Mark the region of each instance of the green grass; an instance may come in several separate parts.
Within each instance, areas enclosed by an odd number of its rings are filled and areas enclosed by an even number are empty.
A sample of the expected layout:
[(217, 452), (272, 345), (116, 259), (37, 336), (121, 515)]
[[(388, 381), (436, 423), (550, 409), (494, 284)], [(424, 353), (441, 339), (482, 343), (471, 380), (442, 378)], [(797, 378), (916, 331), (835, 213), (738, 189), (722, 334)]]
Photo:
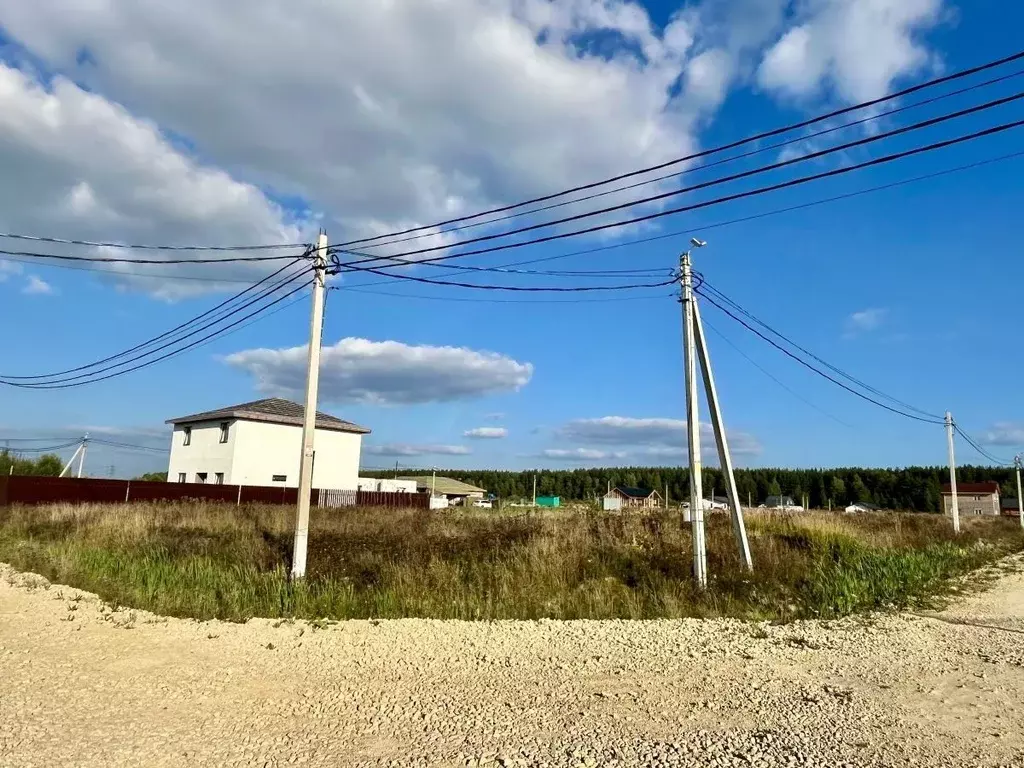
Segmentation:
[(750, 514), (747, 522), (756, 571), (751, 575), (740, 569), (727, 516), (712, 515), (707, 530), (710, 588), (695, 591), (690, 578), (691, 549), (688, 527), (670, 515), (630, 516), (596, 513), (553, 513), (512, 517), (480, 512), (356, 509), (315, 511), (311, 527), (308, 579), (296, 585), (289, 584), (292, 509), (198, 503), (74, 507), (65, 505), (0, 509), (0, 561), (97, 594), (110, 603), (173, 616), (243, 620), (253, 617), (348, 618), (424, 617), (470, 619), (732, 617), (781, 619), (839, 616), (866, 609), (926, 604), (949, 592), (952, 579), (1024, 548), (1024, 536), (1014, 520), (966, 519), (963, 535), (954, 536), (946, 519), (931, 515), (876, 515), (858, 516)]

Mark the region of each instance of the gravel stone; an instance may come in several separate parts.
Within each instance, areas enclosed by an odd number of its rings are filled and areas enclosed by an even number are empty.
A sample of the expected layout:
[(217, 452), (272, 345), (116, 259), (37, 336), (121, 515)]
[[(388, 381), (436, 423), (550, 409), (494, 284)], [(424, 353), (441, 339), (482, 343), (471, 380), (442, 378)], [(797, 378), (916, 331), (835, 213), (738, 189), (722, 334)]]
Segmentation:
[(731, 620), (471, 622), (421, 620), (326, 622), (252, 620), (244, 624), (169, 619), (104, 603), (87, 593), (0, 565), (0, 767), (183, 766), (513, 766), (520, 768), (579, 766), (715, 766), (719, 768), (869, 768), (889, 766), (1022, 766), (1024, 707), (1024, 560), (1014, 557), (991, 570), (987, 593), (972, 594), (939, 613), (889, 613), (778, 625)]

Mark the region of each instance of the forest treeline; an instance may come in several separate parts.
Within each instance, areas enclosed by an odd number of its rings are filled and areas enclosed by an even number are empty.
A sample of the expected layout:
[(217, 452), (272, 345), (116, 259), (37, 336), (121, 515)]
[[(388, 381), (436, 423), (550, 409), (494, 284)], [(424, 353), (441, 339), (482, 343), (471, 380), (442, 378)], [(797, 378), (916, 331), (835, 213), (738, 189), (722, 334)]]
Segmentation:
[[(736, 470), (736, 479), (741, 502), (756, 505), (775, 495), (789, 495), (799, 504), (805, 498), (812, 508), (838, 507), (857, 502), (868, 502), (890, 509), (925, 511), (939, 511), (941, 498), (941, 484), (948, 483), (949, 471), (944, 467), (910, 467), (901, 469), (844, 468), (816, 470), (758, 468)], [(531, 498), (536, 475), (538, 495), (555, 495), (567, 500), (588, 500), (603, 495), (610, 486), (626, 486), (655, 489), (664, 494), (667, 485), (670, 500), (681, 501), (689, 497), (688, 469), (628, 467), (562, 470), (497, 471), (491, 470), (437, 470), (438, 474), (460, 480), (486, 489), (500, 498), (512, 500)], [(994, 480), (1000, 483), (1002, 496), (1017, 497), (1013, 469), (973, 466), (958, 467), (957, 480), (964, 483)], [(716, 468), (704, 468), (704, 497), (725, 495), (722, 473)], [(364, 472), (367, 476), (392, 477), (394, 472)], [(402, 474), (424, 474), (405, 470)]]

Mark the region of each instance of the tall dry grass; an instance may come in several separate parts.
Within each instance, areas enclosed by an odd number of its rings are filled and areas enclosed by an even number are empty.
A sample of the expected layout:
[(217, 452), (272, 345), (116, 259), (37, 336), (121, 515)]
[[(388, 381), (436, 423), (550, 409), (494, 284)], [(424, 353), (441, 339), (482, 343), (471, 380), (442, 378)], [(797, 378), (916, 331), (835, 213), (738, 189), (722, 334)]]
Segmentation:
[(293, 515), (290, 508), (200, 503), (26, 507), (0, 510), (0, 560), (99, 594), (108, 601), (169, 615), (244, 620), (253, 616), (331, 618), (407, 616), (472, 619), (521, 618), (644, 618), (718, 615), (760, 618), (842, 615), (857, 610), (931, 600), (947, 591), (950, 579), (1024, 547), (1024, 537), (1013, 520), (967, 519), (963, 535), (954, 537), (947, 521), (935, 515), (844, 515), (750, 513), (747, 521), (756, 572), (740, 570), (728, 517), (713, 514), (707, 528), (710, 586), (705, 592), (695, 590), (690, 580), (690, 534), (678, 518), (667, 514), (636, 516), (593, 512), (509, 516), (480, 512), (360, 509), (316, 510), (311, 521), (308, 578), (297, 585), (288, 583)]

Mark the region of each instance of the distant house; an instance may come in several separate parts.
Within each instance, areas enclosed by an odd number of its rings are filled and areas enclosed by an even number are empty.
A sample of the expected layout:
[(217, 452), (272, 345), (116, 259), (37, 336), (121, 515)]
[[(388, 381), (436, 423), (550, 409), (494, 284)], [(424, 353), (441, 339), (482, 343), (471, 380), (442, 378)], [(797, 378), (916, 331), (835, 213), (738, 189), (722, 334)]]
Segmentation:
[(642, 508), (647, 509), (661, 506), (662, 496), (656, 491), (632, 487), (615, 487), (604, 496), (603, 508), (607, 511), (615, 511), (625, 508)]
[(471, 505), (474, 501), (483, 499), (488, 492), (484, 489), (448, 477), (428, 475), (397, 478), (404, 481), (414, 481), (419, 492), (433, 493), (434, 496), (444, 497), (450, 506)]
[(862, 502), (858, 502), (845, 507), (845, 513), (863, 513), (879, 511), (881, 508), (873, 504)]
[(1015, 517), (1019, 516), (1019, 504), (1018, 499), (1010, 497), (1001, 499), (1000, 505), (1002, 516), (1010, 516)]
[(357, 481), (358, 490), (366, 492), (405, 493), (416, 493), (418, 490), (416, 482), (412, 480), (407, 480), (371, 478), (359, 477)]
[(770, 509), (780, 509), (794, 511), (802, 511), (803, 507), (796, 504), (794, 500), (791, 496), (768, 496), (764, 506)]
[[(999, 485), (995, 480), (976, 483), (958, 483), (957, 490), (959, 512), (963, 515), (998, 516), (1001, 512)], [(952, 493), (950, 484), (942, 485), (943, 515), (952, 516)]]
[[(269, 398), (171, 419), (167, 422), (173, 429), (167, 478), (169, 482), (298, 487), (301, 460), (304, 406), (281, 398)], [(315, 421), (312, 483), (314, 488), (357, 490), (362, 436), (369, 433), (369, 429), (318, 411)]]

